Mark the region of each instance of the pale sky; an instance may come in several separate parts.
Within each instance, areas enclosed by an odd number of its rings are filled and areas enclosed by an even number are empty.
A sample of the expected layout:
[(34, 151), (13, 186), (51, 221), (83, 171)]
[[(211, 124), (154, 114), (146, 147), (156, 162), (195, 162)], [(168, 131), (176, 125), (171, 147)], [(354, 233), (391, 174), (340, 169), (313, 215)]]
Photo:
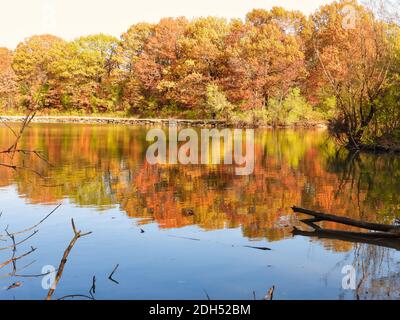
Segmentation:
[(244, 18), (245, 14), (255, 8), (262, 8), (267, 9), (277, 5), (290, 9), (300, 10), (307, 14), (310, 13), (321, 5), (332, 2), (332, 0), (2, 0), (0, 15), (0, 45), (13, 49), (21, 41), (27, 37), (36, 34), (50, 33), (69, 40), (83, 35), (101, 33), (111, 34), (118, 37), (133, 24), (139, 22), (156, 22), (163, 17), (170, 17), (185, 16), (189, 18), (201, 16), (216, 16), (230, 18)]

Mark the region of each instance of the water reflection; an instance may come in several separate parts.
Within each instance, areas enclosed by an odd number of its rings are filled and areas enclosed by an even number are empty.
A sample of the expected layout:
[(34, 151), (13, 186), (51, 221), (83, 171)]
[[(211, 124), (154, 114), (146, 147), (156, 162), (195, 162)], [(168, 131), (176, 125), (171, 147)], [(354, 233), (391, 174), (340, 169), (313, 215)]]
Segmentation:
[[(293, 226), (303, 227), (289, 208), (294, 205), (325, 211), (358, 219), (391, 223), (400, 215), (400, 158), (392, 156), (351, 155), (343, 151), (337, 151), (323, 130), (257, 130), (255, 136), (255, 174), (248, 176), (236, 176), (232, 165), (149, 165), (145, 160), (146, 147), (150, 144), (145, 141), (146, 131), (144, 127), (34, 124), (27, 131), (20, 148), (42, 150), (52, 165), (28, 155), (22, 161), (34, 170), (23, 170), (16, 172), (0, 167), (0, 187), (15, 186), (18, 194), (32, 204), (55, 204), (65, 198), (78, 207), (93, 207), (100, 211), (118, 207), (129, 217), (138, 218), (142, 226), (154, 222), (164, 229), (195, 225), (205, 230), (215, 230), (227, 228), (241, 228), (243, 236), (253, 240), (275, 241), (293, 238), (291, 233)], [(366, 275), (358, 286), (356, 295), (360, 298), (390, 296), (387, 290), (395, 291), (393, 284), (399, 270), (383, 270), (381, 261), (390, 261), (391, 250), (382, 248), (329, 239), (311, 239), (319, 242), (330, 251), (348, 253), (343, 258), (351, 263), (359, 263)], [(0, 131), (0, 148), (9, 145), (13, 137), (8, 129), (3, 127)], [(324, 227), (332, 229), (345, 227), (325, 222)]]
[[(145, 141), (146, 130), (142, 128), (133, 128), (114, 126), (58, 125), (35, 125), (30, 128), (21, 144), (21, 148), (44, 151), (52, 166), (31, 156), (24, 160), (34, 171), (24, 170), (14, 174), (11, 170), (1, 169), (0, 186), (16, 184), (20, 195), (27, 198), (32, 203), (54, 204), (66, 197), (79, 206), (93, 206), (102, 210), (118, 205), (128, 216), (143, 219), (143, 224), (155, 221), (163, 228), (174, 228), (195, 224), (207, 230), (242, 227), (245, 237), (272, 240), (279, 240), (290, 236), (291, 227), (297, 224), (297, 220), (291, 213), (290, 206), (296, 205), (367, 220), (391, 223), (400, 212), (400, 158), (386, 156), (350, 155), (343, 151), (336, 151), (324, 132), (316, 130), (286, 130), (282, 131), (260, 130), (255, 133), (255, 154), (256, 160), (254, 176), (236, 176), (232, 166), (220, 165), (149, 165), (145, 160), (145, 153), (149, 143)], [(338, 251), (349, 250), (349, 243), (331, 243), (327, 239), (326, 246)], [(2, 145), (7, 145), (13, 137), (7, 129), (1, 129)], [(195, 215), (186, 214), (191, 209)], [(325, 224), (334, 229), (335, 225)]]

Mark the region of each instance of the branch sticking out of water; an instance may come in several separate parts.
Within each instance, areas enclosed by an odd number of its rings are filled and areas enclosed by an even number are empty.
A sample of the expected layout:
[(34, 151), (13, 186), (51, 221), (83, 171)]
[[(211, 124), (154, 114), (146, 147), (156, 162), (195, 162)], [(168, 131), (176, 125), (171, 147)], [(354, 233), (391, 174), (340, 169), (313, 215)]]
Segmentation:
[(207, 291), (204, 289), (204, 292), (206, 296), (208, 301), (211, 301), (211, 299)]
[(54, 282), (52, 286), (49, 290), (47, 295), (46, 300), (51, 300), (58, 283), (60, 280), (62, 276), (63, 271), (69, 255), (72, 249), (76, 243), (79, 238), (86, 236), (92, 233), (93, 232), (81, 233), (83, 232), (77, 230), (73, 219), (71, 219), (72, 228), (74, 233), (74, 236), (70, 242), (70, 243), (64, 253), (59, 266)]
[(387, 232), (387, 236), (398, 237), (400, 236), (400, 228), (399, 226), (383, 224), (373, 223), (353, 219), (321, 212), (310, 210), (294, 206), (292, 209), (294, 212), (301, 213), (313, 216), (313, 219), (307, 219), (303, 221), (305, 223), (311, 226), (315, 229), (320, 229), (320, 227), (314, 224), (317, 222), (326, 221), (334, 222), (346, 225), (374, 231)]
[(269, 290), (267, 293), (267, 294), (264, 299), (265, 300), (269, 301), (273, 300), (274, 290), (275, 290), (275, 286), (273, 285)]
[(262, 247), (250, 246), (247, 245), (243, 247), (250, 248), (260, 250), (266, 251), (270, 251), (273, 249), (266, 247)]
[(117, 284), (119, 284), (119, 282), (112, 278), (117, 269), (118, 269), (119, 265), (120, 264), (117, 264), (109, 276), (108, 279), (112, 281)]
[(16, 261), (21, 259), (27, 256), (32, 253), (37, 249), (32, 247), (31, 246), (31, 250), (17, 257), (14, 257), (14, 254), (12, 258), (6, 261), (1, 264), (0, 265), (0, 269), (6, 266), (11, 263), (15, 263)]
[(89, 291), (90, 294), (93, 299), (94, 299), (94, 295), (96, 292), (96, 278), (97, 277), (93, 276), (92, 281), (92, 285)]
[[(293, 228), (292, 234), (295, 235), (339, 240), (356, 243), (363, 243), (400, 250), (400, 227), (396, 225), (391, 225), (372, 223), (351, 219), (346, 217), (338, 216), (296, 207), (293, 207), (294, 212), (307, 214), (313, 216), (313, 218), (300, 220), (301, 222), (312, 228), (314, 231), (304, 231), (294, 227)], [(370, 232), (363, 232), (326, 229), (316, 224), (322, 221), (328, 221), (359, 228), (370, 230)]]
[(25, 242), (34, 236), (34, 235), (39, 232), (36, 229), (32, 234), (22, 240), (17, 243), (15, 243), (14, 236), (13, 234), (10, 234), (10, 238), (11, 236), (13, 240), (13, 244), (9, 246), (0, 248), (0, 251), (10, 249), (12, 248), (14, 253), (16, 251), (16, 247), (21, 244)]
[(12, 233), (7, 234), (7, 235), (11, 235), (13, 236), (24, 233), (28, 232), (36, 228), (51, 216), (61, 205), (60, 203), (56, 208), (55, 208), (48, 214), (37, 223), (34, 225), (30, 227), (20, 231)]

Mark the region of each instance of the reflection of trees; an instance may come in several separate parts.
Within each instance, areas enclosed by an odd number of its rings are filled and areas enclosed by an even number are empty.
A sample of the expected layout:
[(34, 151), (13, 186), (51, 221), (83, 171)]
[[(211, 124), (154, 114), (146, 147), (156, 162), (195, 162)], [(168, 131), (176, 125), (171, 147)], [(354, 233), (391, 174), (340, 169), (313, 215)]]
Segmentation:
[(388, 155), (383, 155), (379, 156), (368, 154), (353, 154), (342, 150), (327, 159), (327, 170), (340, 176), (340, 183), (336, 192), (337, 198), (343, 194), (343, 188), (347, 185), (351, 186), (350, 194), (356, 194), (357, 212), (359, 218), (368, 218), (388, 223), (393, 221), (400, 213), (400, 196), (398, 191), (400, 188), (400, 161), (399, 157)]
[[(255, 150), (256, 162), (254, 175), (241, 177), (234, 174), (234, 168), (230, 166), (203, 166), (199, 165), (179, 166), (151, 166), (144, 161), (147, 144), (143, 128), (76, 125), (36, 125), (31, 128), (22, 142), (24, 146), (43, 150), (54, 166), (49, 166), (32, 159), (31, 165), (47, 179), (43, 180), (28, 172), (18, 172), (14, 179), (19, 193), (25, 196), (33, 203), (53, 203), (65, 197), (78, 205), (91, 206), (102, 209), (117, 205), (131, 217), (141, 218), (143, 223), (154, 220), (163, 228), (179, 227), (196, 224), (205, 229), (214, 229), (226, 227), (241, 227), (245, 236), (252, 238), (266, 238), (270, 240), (277, 240), (291, 236), (291, 226), (298, 222), (289, 209), (294, 204), (356, 218), (364, 211), (366, 219), (383, 220), (395, 210), (397, 196), (395, 192), (400, 189), (398, 178), (400, 167), (398, 161), (384, 157), (361, 156), (346, 159), (346, 155), (336, 154), (323, 133), (311, 130), (261, 131), (256, 132)], [(328, 239), (323, 242), (327, 247), (346, 252), (353, 245)], [(10, 185), (11, 178), (1, 172), (0, 185)], [(7, 144), (7, 134), (0, 134), (0, 145)], [(324, 223), (324, 227), (337, 228), (334, 224)], [(188, 209), (194, 210), (194, 215), (184, 214)], [(385, 195), (380, 199), (379, 194), (385, 190)]]
[(356, 299), (398, 299), (400, 284), (400, 271), (393, 255), (394, 251), (389, 249), (377, 246), (372, 246), (361, 244), (357, 244), (353, 250), (353, 265), (356, 269), (357, 273), (357, 278), (356, 289), (354, 293)]

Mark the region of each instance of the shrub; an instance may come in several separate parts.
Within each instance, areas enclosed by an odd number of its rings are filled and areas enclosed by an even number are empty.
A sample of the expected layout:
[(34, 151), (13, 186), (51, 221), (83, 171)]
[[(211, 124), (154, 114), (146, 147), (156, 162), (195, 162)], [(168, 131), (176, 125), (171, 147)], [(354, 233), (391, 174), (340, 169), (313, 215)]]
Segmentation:
[(320, 119), (322, 117), (318, 112), (314, 111), (312, 107), (301, 94), (300, 89), (294, 88), (289, 92), (287, 96), (283, 99), (276, 98), (270, 99), (267, 110), (268, 110), (268, 117), (273, 125), (286, 125), (293, 124), (298, 122), (302, 122), (316, 120)]
[(217, 85), (213, 84), (209, 84), (207, 87), (206, 96), (206, 110), (213, 118), (218, 117), (227, 120), (232, 114), (234, 107), (227, 99), (224, 93), (220, 91)]

